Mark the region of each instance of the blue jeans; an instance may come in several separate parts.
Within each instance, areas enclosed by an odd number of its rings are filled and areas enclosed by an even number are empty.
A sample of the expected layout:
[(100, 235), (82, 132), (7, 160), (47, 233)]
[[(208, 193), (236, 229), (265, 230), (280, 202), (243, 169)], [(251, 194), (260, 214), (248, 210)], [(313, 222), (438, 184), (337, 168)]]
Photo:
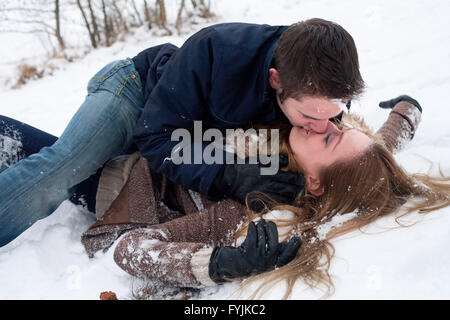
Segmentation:
[(118, 155), (126, 153), (133, 145), (132, 137), (138, 119), (142, 111), (144, 103), (142, 88), (139, 76), (131, 59), (125, 59), (108, 64), (92, 77), (88, 84), (88, 94), (84, 102), (72, 118), (64, 132), (55, 143), (21, 160), (17, 163), (0, 172), (0, 246), (4, 246), (18, 236), (35, 222), (50, 215), (61, 203), (72, 195), (76, 186), (96, 173), (99, 168), (108, 160)]
[[(29, 156), (40, 151), (42, 148), (53, 145), (59, 138), (27, 124), (5, 116), (0, 115), (0, 173), (12, 165)], [(103, 168), (100, 168), (96, 173), (76, 186), (75, 190), (70, 199), (74, 204), (81, 205), (85, 207), (94, 214), (96, 205), (96, 196), (100, 177)], [(132, 153), (135, 150), (131, 149), (128, 153)]]

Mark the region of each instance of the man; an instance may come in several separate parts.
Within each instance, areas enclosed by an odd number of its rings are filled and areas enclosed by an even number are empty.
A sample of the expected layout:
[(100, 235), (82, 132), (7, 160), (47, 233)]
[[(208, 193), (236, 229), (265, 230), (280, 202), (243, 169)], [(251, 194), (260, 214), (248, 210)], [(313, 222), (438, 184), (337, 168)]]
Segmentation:
[[(342, 27), (332, 22), (320, 19), (312, 19), (289, 26), (273, 26), (236, 23), (220, 24), (203, 29), (189, 38), (180, 49), (167, 45), (148, 49), (133, 59), (144, 85), (145, 107), (134, 135), (137, 146), (152, 168), (167, 175), (172, 181), (217, 200), (225, 196), (244, 202), (246, 193), (256, 190), (264, 192), (281, 202), (291, 203), (302, 188), (304, 181), (301, 175), (280, 171), (274, 175), (259, 175), (259, 164), (198, 164), (192, 163), (174, 164), (170, 159), (171, 151), (178, 141), (171, 141), (171, 134), (175, 129), (184, 128), (192, 131), (194, 121), (202, 121), (203, 129), (212, 128), (224, 129), (241, 127), (253, 123), (263, 123), (278, 119), (288, 120), (292, 125), (319, 132), (325, 132), (331, 118), (338, 116), (342, 111), (340, 105), (344, 105), (363, 90), (364, 84), (360, 74), (357, 52), (353, 39)], [(203, 141), (202, 150), (207, 145)], [(281, 166), (285, 159), (281, 159)]]

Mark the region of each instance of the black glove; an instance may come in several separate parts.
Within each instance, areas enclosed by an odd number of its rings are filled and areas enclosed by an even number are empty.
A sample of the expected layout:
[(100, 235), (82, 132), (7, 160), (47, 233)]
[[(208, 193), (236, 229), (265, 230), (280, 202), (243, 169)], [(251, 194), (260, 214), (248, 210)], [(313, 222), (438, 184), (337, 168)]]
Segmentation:
[(223, 283), (226, 278), (238, 278), (269, 271), (277, 267), (280, 267), (290, 262), (295, 256), (302, 242), (299, 237), (294, 237), (287, 242), (278, 243), (278, 231), (275, 223), (271, 222), (266, 223), (262, 218), (255, 227), (254, 221), (249, 224), (247, 236), (245, 240), (239, 248), (229, 246), (223, 247), (215, 247), (211, 255), (209, 265), (209, 275), (212, 280), (217, 283)]
[(398, 103), (402, 101), (405, 101), (410, 103), (417, 107), (420, 112), (422, 112), (422, 108), (418, 102), (414, 99), (407, 95), (402, 95), (398, 97), (387, 101), (384, 101), (379, 103), (379, 107), (380, 107), (384, 109), (392, 109)]
[[(212, 200), (218, 200), (217, 196), (227, 196), (245, 205), (245, 199), (247, 194), (252, 191), (258, 191), (262, 192), (278, 202), (286, 204), (294, 204), (295, 199), (304, 187), (305, 182), (303, 174), (298, 173), (288, 172), (279, 170), (275, 175), (261, 175), (261, 168), (269, 166), (258, 163), (254, 164), (251, 163), (237, 164), (235, 160), (234, 164), (224, 164), (223, 168), (214, 181), (209, 195)], [(283, 155), (279, 155), (279, 167), (285, 167), (288, 163), (288, 158)]]

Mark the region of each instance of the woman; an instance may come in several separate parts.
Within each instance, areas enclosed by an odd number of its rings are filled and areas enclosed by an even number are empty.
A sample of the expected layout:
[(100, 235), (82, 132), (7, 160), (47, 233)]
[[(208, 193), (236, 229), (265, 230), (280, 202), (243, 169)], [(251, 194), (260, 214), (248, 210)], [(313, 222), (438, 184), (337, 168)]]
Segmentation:
[[(322, 168), (343, 168), (376, 150), (382, 154), (388, 152), (364, 134), (356, 130), (339, 130), (333, 125), (323, 134), (313, 134), (297, 128), (282, 128), (282, 152), (289, 157), (288, 170), (300, 170), (305, 175), (307, 189), (314, 197), (306, 194), (299, 198), (299, 207), (273, 207), (269, 213), (262, 211), (266, 218), (276, 219), (279, 230), (273, 223), (262, 220), (256, 225), (247, 221), (243, 226), (249, 226), (249, 233), (240, 247), (220, 246), (233, 244), (236, 228), (248, 216), (247, 208), (229, 199), (215, 203), (173, 184), (163, 177), (149, 170), (145, 159), (136, 154), (117, 158), (106, 165), (101, 175), (96, 197), (96, 215), (100, 219), (83, 234), (82, 240), (90, 256), (99, 250), (107, 248), (123, 233), (130, 230), (117, 245), (114, 256), (118, 265), (131, 274), (141, 277), (149, 278), (165, 285), (187, 287), (197, 287), (222, 282), (229, 278), (243, 277), (281, 267), (269, 275), (275, 279), (281, 269), (290, 271), (282, 274), (294, 280), (298, 277), (312, 276), (311, 280), (318, 279), (316, 269), (304, 270), (304, 258), (311, 260), (328, 247), (316, 246), (310, 250), (311, 236), (321, 224), (329, 220), (334, 215), (363, 209), (368, 202), (358, 200), (358, 193), (350, 192), (352, 179), (342, 182), (326, 181), (332, 177), (341, 177), (340, 171), (329, 175)], [(401, 137), (412, 137), (420, 119), (420, 114), (414, 105), (403, 101), (396, 104), (388, 120), (379, 131), (389, 149), (397, 148)], [(263, 250), (260, 256), (249, 257), (242, 254), (251, 246), (258, 247), (255, 241), (260, 236), (266, 237), (268, 246), (272, 251)], [(347, 190), (347, 197), (357, 200), (348, 202), (347, 208), (331, 201), (336, 198), (332, 191)], [(301, 237), (295, 237), (288, 241), (287, 236), (292, 235), (292, 229)], [(239, 264), (226, 264), (230, 257)], [(294, 258), (298, 248), (303, 242), (298, 255)], [(361, 172), (350, 167), (349, 172)], [(120, 190), (118, 197), (110, 195)], [(281, 229), (289, 225), (289, 231)], [(323, 156), (311, 157), (312, 153)], [(278, 243), (278, 232), (282, 241)], [(402, 197), (397, 205), (404, 202)], [(364, 189), (359, 186), (353, 190)], [(344, 177), (353, 177), (348, 173)], [(317, 244), (324, 242), (322, 238)]]
[[(380, 216), (393, 213), (410, 198), (424, 198), (406, 211), (420, 210), (426, 212), (449, 205), (449, 193), (448, 180), (407, 174), (397, 165), (390, 152), (401, 148), (405, 141), (412, 138), (420, 120), (420, 113), (415, 106), (404, 101), (395, 104), (388, 120), (375, 135), (371, 134), (361, 120), (354, 117), (350, 123), (343, 123), (346, 128), (342, 133), (333, 126), (323, 134), (309, 134), (297, 128), (282, 130), (282, 144), (280, 152), (287, 155), (289, 159), (288, 170), (299, 170), (305, 174), (307, 192), (299, 197), (297, 206), (282, 206), (262, 198), (266, 208), (257, 214), (229, 198), (215, 203), (177, 186), (149, 171), (143, 159), (138, 157), (132, 160), (135, 164), (118, 196), (101, 219), (84, 233), (82, 241), (90, 255), (110, 246), (118, 236), (127, 231), (115, 248), (114, 259), (119, 266), (132, 275), (170, 286), (199, 288), (235, 278), (240, 278), (259, 273), (254, 279), (264, 278), (264, 285), (285, 278), (288, 282), (287, 297), (296, 279), (301, 278), (313, 286), (322, 282), (332, 287), (327, 270), (332, 254), (330, 240), (335, 235), (364, 226)], [(245, 252), (254, 252), (262, 248), (254, 241), (261, 235), (265, 236), (267, 248), (258, 256), (245, 255)], [(324, 233), (335, 217), (347, 221), (340, 227)], [(329, 156), (329, 148), (335, 150), (343, 147), (340, 157)], [(168, 208), (164, 205), (175, 199), (179, 200)], [(248, 197), (249, 202), (258, 201), (261, 197)], [(349, 129), (349, 124), (356, 126), (360, 131)], [(265, 219), (254, 224), (261, 216)], [(311, 157), (312, 152), (321, 157)], [(277, 223), (266, 223), (269, 219)], [(324, 266), (322, 257), (327, 258)]]

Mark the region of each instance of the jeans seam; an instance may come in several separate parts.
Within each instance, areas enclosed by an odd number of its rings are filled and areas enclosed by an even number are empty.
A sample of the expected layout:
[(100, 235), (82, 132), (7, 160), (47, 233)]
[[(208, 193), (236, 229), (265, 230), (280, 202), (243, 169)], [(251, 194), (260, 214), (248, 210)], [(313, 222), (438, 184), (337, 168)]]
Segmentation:
[[(127, 85), (128, 82), (129, 84), (129, 79), (133, 79), (135, 84), (139, 87), (137, 88), (129, 88), (130, 92), (131, 91), (139, 90), (142, 95), (142, 87), (140, 84), (139, 79), (137, 79), (137, 74), (136, 76), (137, 71), (133, 69), (131, 73), (125, 77), (124, 78), (119, 86), (119, 88), (115, 91), (109, 88), (104, 88), (106, 87), (100, 88), (101, 84), (97, 85), (96, 84), (95, 90), (90, 91), (89, 94), (92, 94), (100, 90), (104, 90), (119, 97), (125, 97), (121, 94), (123, 90)], [(131, 95), (126, 95), (125, 98), (131, 101), (133, 104), (141, 107), (144, 103), (141, 101), (137, 101), (140, 99), (136, 99)], [(132, 76), (134, 75), (135, 77)]]
[[(139, 84), (137, 80), (138, 80), (136, 74), (136, 70), (132, 70), (131, 74), (130, 74), (123, 80), (116, 93), (119, 96), (121, 96), (122, 89), (125, 87), (130, 79), (133, 79), (135, 84), (138, 86), (137, 91), (138, 89), (142, 95), (142, 88)], [(142, 106), (144, 102), (140, 101), (136, 101), (139, 99), (135, 99), (133, 95), (126, 95), (126, 98), (131, 101), (134, 105), (138, 106)], [(129, 88), (130, 92), (136, 90), (136, 88)], [(140, 99), (143, 100), (143, 99), (144, 98)]]
[(106, 79), (110, 78), (115, 74), (121, 69), (125, 68), (131, 65), (128, 60), (122, 60), (121, 63), (116, 65), (105, 74), (104, 76), (100, 77), (95, 77), (95, 75), (89, 80), (92, 81), (98, 81), (93, 87), (91, 90), (88, 90), (88, 94), (90, 94), (96, 92), (104, 82)]

